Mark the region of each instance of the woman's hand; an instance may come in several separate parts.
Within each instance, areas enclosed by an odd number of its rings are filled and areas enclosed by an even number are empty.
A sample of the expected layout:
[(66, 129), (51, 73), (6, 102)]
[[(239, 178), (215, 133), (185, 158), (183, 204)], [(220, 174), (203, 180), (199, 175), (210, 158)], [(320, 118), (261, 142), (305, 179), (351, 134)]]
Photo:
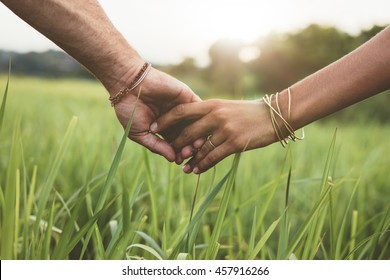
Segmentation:
[[(266, 146), (277, 140), (270, 119), (269, 111), (263, 101), (233, 101), (227, 100), (213, 99), (201, 102), (181, 104), (159, 118), (152, 125), (150, 130), (154, 133), (159, 133), (184, 121), (186, 122), (191, 121), (192, 123), (185, 127), (181, 132), (171, 143), (174, 149), (179, 153), (178, 156), (185, 158), (188, 154), (188, 145), (194, 144), (193, 156), (182, 169), (187, 173), (193, 172), (197, 174), (204, 172), (226, 157), (232, 154)], [(203, 138), (207, 141), (198, 140)], [(185, 155), (181, 155), (184, 151)]]

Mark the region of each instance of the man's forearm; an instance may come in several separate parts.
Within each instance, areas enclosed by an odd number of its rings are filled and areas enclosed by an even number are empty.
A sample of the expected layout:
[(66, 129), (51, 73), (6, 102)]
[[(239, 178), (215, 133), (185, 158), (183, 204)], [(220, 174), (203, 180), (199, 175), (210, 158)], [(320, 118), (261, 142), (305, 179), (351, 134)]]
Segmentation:
[(137, 52), (131, 48), (125, 39), (115, 28), (104, 12), (97, 0), (85, 0), (81, 1), (75, 0), (43, 0), (39, 1), (29, 0), (1, 0), (5, 5), (21, 18), (37, 30), (55, 43), (82, 64), (98, 78), (102, 82), (109, 92), (114, 93), (124, 87), (138, 69), (140, 65), (140, 58)]

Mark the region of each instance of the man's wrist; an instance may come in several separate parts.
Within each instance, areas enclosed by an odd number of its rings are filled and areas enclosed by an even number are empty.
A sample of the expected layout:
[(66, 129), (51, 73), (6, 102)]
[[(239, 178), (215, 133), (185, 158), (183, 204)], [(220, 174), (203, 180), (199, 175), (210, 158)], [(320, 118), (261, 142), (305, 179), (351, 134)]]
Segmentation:
[(145, 62), (138, 72), (134, 79), (125, 87), (124, 87), (115, 94), (111, 94), (110, 98), (109, 99), (113, 107), (118, 103), (121, 101), (122, 97), (128, 94), (129, 94), (137, 88), (142, 82), (152, 67), (150, 63), (146, 62)]
[(145, 62), (138, 56), (134, 57), (130, 57), (124, 58), (113, 63), (113, 69), (110, 70), (108, 69), (99, 80), (100, 80), (107, 90), (110, 96), (114, 96), (121, 90), (127, 87), (134, 79), (142, 66)]

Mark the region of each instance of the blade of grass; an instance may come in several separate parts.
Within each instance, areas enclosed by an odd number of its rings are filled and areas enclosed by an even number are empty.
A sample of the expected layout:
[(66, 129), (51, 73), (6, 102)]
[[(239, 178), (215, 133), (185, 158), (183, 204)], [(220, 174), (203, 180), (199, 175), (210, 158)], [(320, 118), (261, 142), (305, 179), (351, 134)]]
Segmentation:
[[(324, 235), (322, 232), (325, 225), (326, 217), (327, 213), (329, 213), (327, 206), (329, 206), (329, 202), (327, 204), (320, 208), (317, 214), (316, 213), (317, 217), (315, 220), (316, 226), (311, 233), (311, 238), (306, 239), (304, 248), (305, 248), (302, 259), (314, 259), (320, 248), (321, 243), (323, 242)], [(331, 199), (332, 190), (334, 190), (334, 187), (333, 180), (330, 176), (328, 179), (328, 186), (329, 190), (328, 195), (328, 201)], [(307, 247), (310, 250), (305, 251)], [(304, 255), (306, 252), (308, 255)]]
[(240, 157), (240, 154), (236, 154), (233, 163), (231, 176), (230, 176), (225, 188), (221, 201), (219, 208), (218, 215), (213, 229), (209, 246), (206, 252), (206, 259), (211, 260), (215, 259), (217, 255), (220, 245), (218, 242), (222, 229), (222, 227), (227, 210), (234, 184), (235, 184), (235, 178), (237, 173), (237, 169)]
[[(131, 239), (134, 238), (135, 234), (134, 230), (131, 229), (131, 223), (133, 208), (134, 204), (139, 196), (140, 191), (145, 181), (143, 181), (137, 184), (140, 180), (143, 169), (143, 163), (140, 165), (138, 165), (138, 169), (134, 180), (132, 181), (136, 187), (132, 190), (126, 186), (130, 185), (125, 182), (126, 177), (123, 177), (122, 190), (123, 195), (122, 198), (122, 217), (117, 229), (108, 246), (106, 252), (108, 259), (123, 259), (126, 253), (126, 249)], [(132, 192), (130, 195), (130, 190)]]
[[(388, 238), (386, 242), (382, 247), (382, 251), (379, 256), (378, 259), (383, 260), (385, 259), (385, 254), (389, 252), (390, 246), (390, 238)], [(389, 231), (386, 232), (389, 233)], [(385, 233), (384, 231), (383, 233)]]
[[(150, 253), (154, 256), (159, 260), (163, 260), (163, 259), (156, 250), (151, 247), (141, 244), (133, 244), (129, 246), (128, 245), (127, 250), (130, 250), (132, 248), (140, 248)], [(128, 256), (128, 258), (132, 258), (132, 256)]]
[[(96, 177), (93, 179), (93, 172), (96, 166), (96, 160), (87, 173), (86, 178), (86, 183), (69, 198), (66, 203), (58, 193), (57, 195), (62, 203), (68, 218), (65, 223), (61, 237), (58, 242), (53, 252), (52, 257), (54, 259), (67, 259), (66, 250), (68, 244), (68, 240), (70, 240), (74, 232), (80, 230), (77, 220), (80, 215), (81, 211), (83, 210), (82, 206), (86, 201), (87, 207), (87, 211), (91, 210), (87, 201), (90, 196), (91, 192), (93, 192), (94, 188), (91, 188), (91, 184), (95, 181)], [(68, 205), (74, 204), (71, 210)], [(80, 255), (81, 260), (83, 256), (83, 250)], [(81, 239), (85, 247), (85, 240)], [(87, 217), (92, 218), (93, 214)]]
[[(306, 239), (306, 244), (303, 249), (304, 250), (302, 254), (304, 256), (308, 256), (308, 249), (305, 248), (308, 244), (309, 249), (318, 248), (317, 240), (315, 240), (316, 233), (318, 234), (318, 229), (316, 226), (319, 220), (321, 220), (322, 222), (319, 224), (323, 224), (323, 220), (318, 218), (321, 213), (323, 218), (324, 212), (320, 213), (320, 211), (323, 206), (325, 202), (329, 197), (329, 194), (333, 186), (332, 184), (326, 184), (328, 183), (329, 172), (332, 160), (333, 152), (335, 144), (337, 129), (333, 136), (333, 137), (328, 153), (322, 178), (321, 189), (322, 194), (320, 198), (316, 203), (303, 224), (295, 236), (284, 258), (287, 259), (291, 255), (302, 239), (304, 235), (308, 233), (308, 239)], [(307, 229), (309, 232), (307, 233)], [(329, 186), (326, 188), (327, 185)]]
[(326, 186), (328, 185), (329, 175), (332, 162), (333, 161), (334, 151), (336, 141), (337, 129), (336, 129), (333, 136), (328, 152), (328, 153), (324, 169), (322, 177), (321, 186), (321, 192), (323, 192), (327, 190)]
[[(390, 227), (390, 222), (389, 220), (389, 225), (386, 225), (386, 222), (388, 218), (390, 215), (390, 206), (386, 209), (385, 216), (384, 214), (382, 220), (379, 224), (378, 222), (378, 227), (376, 231), (377, 232), (384, 232), (387, 227)], [(379, 242), (379, 239), (382, 237), (379, 235), (375, 237), (373, 241), (373, 245), (371, 246), (369, 255), (369, 259), (374, 259), (375, 250), (378, 246)], [(390, 238), (389, 237), (387, 244), (390, 242)], [(387, 248), (386, 244), (383, 248)], [(385, 251), (384, 249), (383, 252)]]
[[(127, 184), (123, 183), (122, 186), (122, 202), (121, 206), (122, 210), (122, 216), (121, 220), (118, 225), (108, 246), (106, 252), (108, 259), (122, 259), (126, 252), (125, 247), (134, 234), (131, 230), (131, 216), (132, 206), (133, 206), (131, 201), (135, 201), (134, 195), (132, 195), (132, 200), (130, 200), (130, 188), (127, 187)], [(135, 196), (138, 196), (139, 191), (142, 184), (140, 184), (135, 190)], [(140, 179), (137, 175), (135, 182), (136, 182)], [(137, 174), (140, 175), (140, 169)]]
[[(105, 181), (103, 186), (97, 203), (95, 209), (95, 213), (99, 211), (104, 208), (104, 205), (112, 186), (114, 179), (116, 173), (124, 150), (125, 146), (132, 124), (142, 88), (140, 88), (137, 97), (135, 104), (123, 135), (120, 142), (113, 160), (110, 167)], [(85, 245), (82, 251), (82, 256), (85, 251), (91, 237), (94, 231), (94, 227), (92, 227), (88, 233), (85, 239)], [(94, 234), (97, 234), (96, 230)]]
[(331, 186), (329, 186), (328, 190), (323, 193), (321, 197), (317, 202), (301, 227), (296, 234), (294, 239), (293, 240), (290, 244), (286, 254), (283, 258), (284, 259), (288, 259), (291, 254), (292, 254), (299, 243), (302, 239), (308, 229), (312, 224), (313, 219), (316, 217), (318, 212), (323, 206), (325, 202), (328, 198), (328, 195), (331, 188)]
[(171, 254), (170, 253), (169, 259), (176, 259), (177, 255), (179, 254), (182, 247), (184, 238), (186, 237), (188, 232), (191, 232), (198, 222), (200, 221), (208, 207), (219, 192), (224, 185), (227, 180), (230, 176), (232, 172), (231, 168), (224, 177), (217, 184), (207, 196), (195, 214), (192, 220), (191, 221), (184, 230), (183, 232), (178, 232), (179, 235), (182, 235), (178, 239), (177, 244), (174, 245), (174, 249)]
[[(5, 208), (4, 210), (5, 201), (3, 189), (1, 185), (0, 186), (0, 217), (3, 217), (3, 215)], [(1, 230), (0, 232), (0, 239), (1, 237)]]
[(91, 229), (92, 229), (94, 234), (92, 236), (94, 246), (95, 254), (94, 259), (104, 260), (106, 257), (105, 251), (103, 243), (103, 239), (101, 231), (101, 230), (96, 222)]
[[(237, 236), (236, 239), (237, 240), (241, 255), (243, 252), (243, 250), (246, 246), (244, 238), (244, 231), (243, 220), (240, 214), (241, 207), (241, 203), (240, 198), (241, 189), (237, 189), (237, 185), (233, 183), (232, 196), (232, 202), (233, 208), (234, 210), (230, 213), (232, 222), (233, 220), (235, 221), (231, 223), (231, 228), (232, 234), (230, 237), (232, 242), (229, 242), (229, 244), (233, 244), (233, 238), (234, 230), (234, 228)], [(229, 250), (230, 250), (230, 255), (233, 255), (233, 247), (231, 246)]]
[[(168, 236), (168, 243), (170, 248), (174, 248), (169, 258), (176, 259), (177, 255), (175, 256), (174, 257), (175, 249), (177, 254), (180, 250), (184, 250), (186, 245), (188, 244), (183, 242), (187, 242), (187, 240), (188, 228), (189, 224), (184, 222), (178, 224), (171, 236)], [(196, 225), (192, 225), (196, 230)]]
[(109, 202), (105, 205), (103, 209), (102, 209), (98, 212), (80, 229), (75, 236), (73, 236), (71, 240), (69, 240), (65, 255), (68, 255), (80, 241), (84, 235), (88, 233), (95, 224), (96, 222), (105, 212), (115, 201), (117, 197), (113, 197), (115, 198)]
[[(310, 260), (314, 259), (314, 258), (318, 251), (320, 247), (320, 243), (321, 243), (323, 238), (321, 235), (321, 233), (325, 224), (326, 216), (327, 212), (326, 205), (325, 205), (318, 211), (317, 227), (314, 232), (313, 236), (314, 236), (313, 240), (311, 244), (305, 245), (306, 248), (306, 246), (310, 247), (310, 249), (308, 259)], [(333, 188), (330, 188), (329, 193), (330, 193)]]
[(0, 134), (1, 134), (4, 118), (5, 113), (5, 109), (8, 93), (9, 85), (11, 70), (11, 59), (10, 57), (9, 63), (8, 76), (6, 86), (3, 97), (0, 109)]
[(35, 198), (35, 188), (36, 184), (37, 172), (38, 169), (36, 165), (34, 165), (29, 190), (27, 197), (27, 201), (25, 205), (24, 211), (23, 240), (23, 247), (25, 255), (24, 254), (24, 259), (29, 259), (29, 257), (28, 242), (32, 233), (30, 229), (29, 217), (32, 215), (32, 209)]
[(322, 238), (320, 243), (321, 253), (323, 254), (323, 258), (321, 259), (326, 260), (331, 260), (330, 256), (329, 258), (328, 250), (325, 246), (324, 241), (323, 243), (324, 239), (325, 238)]
[[(207, 248), (205, 258), (207, 260), (215, 260), (219, 250), (221, 246), (222, 245), (218, 242), (213, 242), (212, 244), (211, 242)], [(212, 234), (211, 238), (213, 236)], [(213, 240), (213, 238), (210, 239)]]
[(140, 236), (148, 243), (149, 243), (152, 248), (157, 251), (161, 258), (166, 259), (167, 257), (165, 253), (153, 238), (152, 238), (147, 234), (141, 231), (136, 231), (136, 233)]
[(330, 246), (329, 250), (330, 252), (329, 253), (333, 260), (335, 260), (335, 254), (336, 238), (336, 234), (335, 219), (333, 209), (334, 208), (333, 201), (333, 191), (331, 190), (329, 194), (329, 208), (328, 206), (329, 212), (329, 238), (330, 242), (329, 246)]
[(56, 178), (65, 155), (68, 151), (73, 134), (78, 120), (77, 117), (73, 117), (71, 120), (63, 138), (62, 137), (62, 142), (53, 162), (49, 171), (48, 175), (46, 179), (39, 197), (37, 214), (36, 217), (37, 218), (34, 229), (35, 235), (38, 236), (39, 225), (41, 220), (48, 201), (49, 197), (54, 185), (55, 178)]
[(362, 240), (357, 244), (356, 245), (352, 251), (346, 256), (345, 260), (351, 259), (351, 255), (352, 255), (356, 252), (364, 245), (369, 242), (378, 235), (385, 233), (389, 233), (390, 231), (386, 231), (384, 232), (374, 233), (366, 238)]
[(19, 230), (20, 224), (19, 226), (20, 198), (20, 193), (21, 189), (20, 180), (20, 171), (18, 168), (16, 171), (16, 177), (15, 196), (15, 221), (14, 240), (14, 251), (13, 255), (14, 255), (16, 259), (18, 255), (18, 245), (19, 239), (18, 241), (19, 234)]
[(358, 211), (354, 210), (352, 213), (351, 231), (350, 236), (351, 239), (349, 249), (350, 247), (350, 250), (349, 259), (352, 260), (354, 259), (354, 253), (353, 249), (355, 248), (356, 241), (357, 223), (358, 215)]
[[(321, 208), (317, 208), (315, 215), (317, 217), (310, 221), (311, 224), (308, 229), (307, 237), (305, 243), (304, 250), (301, 259), (310, 259), (314, 252), (318, 247), (318, 242), (320, 238), (320, 230), (322, 229), (325, 213), (319, 210)], [(328, 192), (326, 191), (331, 190), (326, 186), (332, 186), (333, 183), (330, 181), (331, 179), (329, 175), (333, 157), (335, 144), (336, 140), (337, 128), (335, 131), (329, 148), (325, 165), (323, 172), (320, 190), (321, 193)]]
[(158, 209), (157, 205), (156, 192), (153, 181), (152, 174), (153, 174), (150, 163), (147, 150), (144, 149), (143, 152), (145, 165), (147, 170), (146, 174), (146, 178), (149, 196), (150, 201), (151, 217), (151, 225), (152, 223), (151, 233), (153, 236), (157, 236), (158, 232)]
[(164, 253), (165, 251), (166, 253), (168, 245), (167, 242), (167, 232), (166, 227), (164, 222), (162, 232), (161, 243), (161, 247)]
[(79, 215), (83, 205), (85, 198), (90, 190), (86, 187), (83, 192), (84, 193), (79, 194), (79, 198), (71, 211), (71, 214), (66, 221), (60, 238), (54, 250), (52, 255), (52, 259), (67, 259), (67, 252), (68, 242), (72, 237), (73, 233), (80, 230), (79, 226), (77, 222), (77, 218)]
[(175, 182), (174, 177), (174, 168), (173, 170), (174, 165), (169, 165), (167, 188), (166, 197), (165, 209), (165, 213), (164, 215), (165, 219), (164, 226), (165, 232), (169, 237), (171, 234), (171, 221), (172, 209), (174, 209), (173, 198), (174, 190), (177, 186), (177, 185), (173, 183)]
[(129, 245), (130, 244), (138, 242), (139, 241), (134, 241), (137, 236), (136, 231), (141, 231), (146, 221), (145, 215), (145, 211), (141, 211), (136, 217), (135, 220), (139, 224), (136, 226), (132, 226), (137, 229), (135, 230), (130, 230), (126, 232), (123, 232), (111, 251), (110, 255), (108, 255), (108, 259), (113, 260), (123, 259), (123, 256), (126, 255), (126, 252)]
[(360, 182), (360, 178), (359, 178), (354, 186), (352, 193), (350, 196), (346, 209), (343, 211), (344, 213), (342, 221), (340, 226), (339, 226), (337, 238), (334, 251), (334, 256), (331, 258), (337, 260), (342, 258), (342, 254), (341, 249), (342, 249), (345, 232), (349, 210), (350, 210), (355, 194)]
[(210, 226), (208, 225), (203, 225), (202, 229), (202, 233), (203, 239), (205, 244), (209, 244), (211, 239), (211, 233)]
[(122, 184), (122, 205), (121, 203), (122, 209), (122, 215), (123, 231), (125, 232), (130, 230), (130, 214), (131, 210), (129, 202), (130, 202), (130, 189), (124, 186), (126, 185)]
[[(131, 229), (131, 224), (130, 224), (132, 217), (133, 207), (136, 200), (144, 183), (145, 182), (141, 182), (133, 191), (131, 195), (131, 200), (128, 202), (130, 211), (128, 219), (128, 224), (124, 222), (124, 217), (119, 224), (116, 232), (109, 244), (107, 248), (106, 253), (109, 259), (118, 259), (122, 256), (119, 255), (124, 255), (125, 251), (124, 249), (126, 248), (128, 244), (126, 244), (128, 239), (132, 237), (134, 233)], [(135, 182), (139, 182), (139, 178), (137, 175)], [(127, 234), (131, 231), (131, 235)]]
[(130, 131), (138, 102), (141, 93), (141, 89), (140, 89), (130, 118), (127, 125), (119, 145), (114, 158), (110, 167), (106, 180), (104, 184), (96, 206), (95, 211), (96, 212), (100, 211), (103, 208), (109, 192), (111, 189), (112, 184), (120, 162), (121, 157), (123, 153), (126, 142)]
[[(197, 196), (200, 182), (200, 173), (197, 177), (197, 181), (193, 197), (193, 199), (191, 207), (190, 215), (189, 219), (189, 223), (191, 223), (195, 206)], [(186, 252), (192, 252), (194, 247), (195, 240), (190, 240), (190, 235), (188, 232), (187, 239), (187, 243)], [(197, 233), (199, 230), (199, 225), (193, 229), (196, 231), (196, 235), (195, 233), (191, 236), (197, 235)]]
[(256, 234), (256, 217), (257, 207), (254, 207), (254, 214), (252, 222), (251, 232), (249, 240), (248, 248), (245, 259), (248, 259), (249, 254), (254, 250)]
[[(237, 235), (241, 229), (241, 224), (236, 224), (233, 222), (229, 222), (229, 220), (233, 221), (238, 216), (235, 212), (239, 212), (237, 208), (233, 206), (233, 211), (230, 211), (230, 217), (225, 219), (225, 225), (226, 225), (224, 233), (228, 233), (226, 237), (226, 242), (224, 239), (225, 247), (226, 249), (227, 247), (227, 256), (225, 256), (225, 259), (230, 260), (232, 260), (232, 257), (236, 254), (237, 258), (241, 258), (242, 253), (244, 246), (244, 240), (242, 240), (242, 236)], [(235, 254), (235, 250), (236, 248), (231, 244), (235, 244), (236, 239), (237, 241), (238, 250)], [(231, 195), (234, 196), (234, 194)], [(233, 189), (234, 191), (234, 186)], [(227, 226), (227, 231), (226, 229)], [(234, 233), (237, 232), (236, 234)]]
[(290, 187), (291, 181), (292, 167), (290, 164), (287, 180), (285, 196), (285, 202), (284, 209), (285, 215), (282, 216), (281, 225), (279, 233), (278, 247), (277, 254), (277, 259), (281, 259), (282, 256), (284, 256), (288, 246), (289, 235), (288, 224), (288, 204)]
[(10, 156), (7, 168), (5, 191), (4, 192), (4, 200), (5, 200), (2, 225), (2, 234), (1, 259), (14, 259), (17, 257), (14, 255), (15, 229), (16, 225), (15, 223), (16, 215), (15, 211), (16, 195), (16, 180), (17, 176), (16, 175), (19, 168), (20, 152), (20, 121), (16, 121), (13, 134), (10, 151)]
[(262, 196), (263, 203), (261, 205), (259, 212), (258, 219), (257, 223), (258, 227), (262, 226), (264, 222), (264, 218), (270, 207), (272, 200), (274, 197), (281, 180), (284, 178), (284, 171), (286, 164), (287, 164), (290, 153), (290, 145), (288, 145), (286, 155), (283, 161), (282, 168), (281, 168), (278, 176), (269, 184), (270, 188), (268, 188), (268, 184), (265, 185), (264, 188), (267, 191), (264, 199)]
[(53, 199), (53, 201), (49, 217), (48, 222), (45, 229), (45, 233), (44, 237), (43, 246), (41, 257), (44, 260), (49, 260), (50, 258), (50, 247), (52, 235), (53, 222), (54, 218), (55, 208), (55, 199)]
[(180, 253), (177, 258), (177, 260), (189, 260), (190, 256), (189, 254), (185, 253)]
[(279, 223), (281, 217), (280, 217), (270, 225), (270, 226), (266, 231), (262, 237), (257, 243), (253, 250), (250, 253), (248, 257), (248, 260), (254, 260), (266, 243), (271, 235), (272, 234)]
[(119, 237), (113, 247), (109, 253), (111, 254), (106, 253), (107, 257), (107, 259), (112, 260), (118, 260), (123, 259), (123, 258), (126, 253), (126, 249), (131, 240), (135, 235), (134, 231), (130, 231), (123, 232)]
[[(384, 231), (381, 231), (379, 226), (378, 219), (383, 215), (384, 211), (380, 212), (382, 213), (378, 213), (368, 219), (363, 221), (361, 225), (359, 226), (359, 230), (357, 231), (356, 236), (366, 236), (365, 232), (369, 229), (371, 234), (369, 240), (366, 240), (365, 243), (354, 247), (360, 246), (359, 251), (358, 257), (355, 259), (368, 259), (367, 256), (369, 251), (368, 249), (374, 241), (377, 236), (381, 237), (382, 235), (387, 233), (386, 228), (390, 228), (390, 223), (386, 226)], [(349, 256), (349, 245), (351, 242), (350, 235), (349, 231), (348, 241), (346, 239), (344, 249), (342, 253)], [(349, 217), (352, 217), (353, 211), (348, 212)], [(354, 253), (358, 251), (354, 249)], [(350, 227), (352, 222), (350, 221)], [(374, 258), (377, 259), (377, 257)]]
[[(86, 191), (85, 205), (87, 213), (89, 219), (94, 216), (93, 215), (93, 200), (92, 195), (91, 195), (94, 188), (91, 187), (92, 182), (88, 182), (86, 186), (85, 185), (86, 188), (85, 193)], [(91, 228), (91, 232), (88, 233), (83, 245), (79, 258), (81, 260), (83, 259), (88, 247), (89, 241), (92, 235), (92, 230)], [(96, 244), (95, 238), (96, 237), (92, 238), (93, 248), (95, 248), (99, 246), (100, 245)], [(97, 188), (101, 186), (98, 184), (94, 187)], [(106, 173), (104, 177), (106, 177), (108, 173)]]

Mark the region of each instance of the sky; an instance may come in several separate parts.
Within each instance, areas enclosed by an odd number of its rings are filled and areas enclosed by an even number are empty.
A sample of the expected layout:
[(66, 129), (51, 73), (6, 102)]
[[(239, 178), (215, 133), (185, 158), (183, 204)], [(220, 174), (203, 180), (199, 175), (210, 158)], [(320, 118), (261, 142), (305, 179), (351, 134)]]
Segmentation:
[[(316, 23), (334, 26), (352, 34), (356, 34), (361, 30), (370, 28), (375, 24), (385, 25), (390, 23), (390, 0), (384, 0), (286, 0), (144, 0), (132, 1), (98, 0), (115, 26), (141, 55), (146, 60), (159, 64), (179, 63), (184, 57), (194, 57), (200, 66), (208, 63), (208, 49), (212, 43), (222, 38), (237, 39), (249, 44), (259, 38), (263, 37), (272, 32), (287, 32), (299, 30), (312, 23)], [(10, 50), (22, 52), (35, 51), (44, 51), (50, 49), (59, 49), (54, 44), (21, 20), (0, 3), (0, 49)]]

